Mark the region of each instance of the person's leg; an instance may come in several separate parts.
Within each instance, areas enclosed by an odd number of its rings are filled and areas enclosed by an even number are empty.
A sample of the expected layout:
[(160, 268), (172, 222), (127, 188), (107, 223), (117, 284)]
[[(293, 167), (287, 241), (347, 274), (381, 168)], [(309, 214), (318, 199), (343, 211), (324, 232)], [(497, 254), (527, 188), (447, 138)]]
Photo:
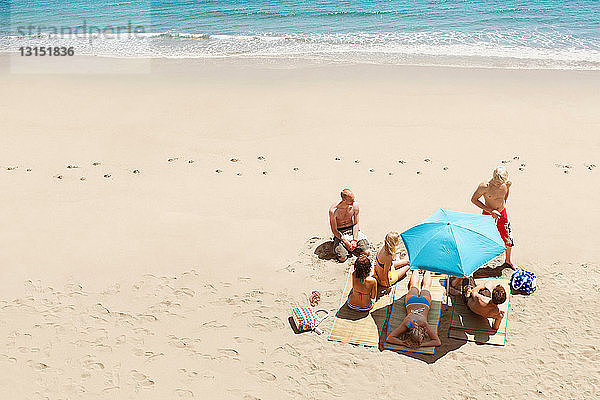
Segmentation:
[(357, 246), (354, 252), (357, 256), (363, 253), (367, 255), (368, 257), (370, 254), (370, 245), (367, 239), (362, 239), (357, 242)]
[(516, 269), (512, 263), (511, 259), (512, 247), (513, 246), (507, 246), (505, 250), (505, 264), (509, 266), (514, 270), (516, 270)]
[(336, 237), (334, 237), (334, 253), (336, 257), (339, 262), (343, 262), (347, 259), (349, 254), (347, 249), (345, 247), (341, 241), (341, 240)]
[(430, 305), (432, 300), (430, 291), (432, 282), (431, 273), (430, 271), (426, 271), (423, 278), (422, 283), (421, 292), (420, 290), (420, 295), (426, 298)]
[[(401, 267), (396, 268), (392, 268), (395, 272), (397, 277), (396, 281), (400, 280), (401, 279), (407, 274), (410, 269), (410, 265), (406, 265)], [(391, 274), (391, 269), (390, 272)]]
[(420, 295), (419, 294), (419, 290), (418, 286), (419, 280), (419, 272), (417, 271), (413, 271), (409, 282), (409, 290), (405, 297), (405, 304), (411, 297)]

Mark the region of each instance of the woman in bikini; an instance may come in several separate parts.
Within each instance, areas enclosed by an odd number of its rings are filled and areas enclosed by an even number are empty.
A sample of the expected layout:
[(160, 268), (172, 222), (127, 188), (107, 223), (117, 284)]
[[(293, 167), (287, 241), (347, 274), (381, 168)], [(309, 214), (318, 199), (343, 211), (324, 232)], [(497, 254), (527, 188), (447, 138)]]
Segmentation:
[(397, 254), (400, 237), (399, 232), (391, 232), (386, 235), (384, 245), (378, 252), (376, 256), (376, 263), (374, 271), (374, 275), (379, 285), (385, 289), (385, 293), (389, 293), (392, 285), (393, 285), (406, 275), (406, 274), (410, 268), (409, 262), (406, 258), (398, 261), (395, 260)]
[(352, 274), (352, 287), (347, 300), (348, 307), (357, 311), (368, 311), (373, 307), (377, 294), (377, 282), (371, 275), (371, 262), (366, 254), (361, 254), (354, 263), (354, 270)]
[[(388, 343), (406, 346), (413, 348), (432, 346), (440, 346), (441, 342), (437, 334), (431, 328), (427, 321), (431, 303), (431, 297), (430, 290), (432, 281), (430, 272), (426, 271), (423, 278), (421, 290), (419, 290), (418, 285), (419, 275), (418, 271), (413, 271), (410, 281), (410, 287), (409, 291), (405, 297), (406, 316), (400, 325), (391, 332), (386, 339)], [(427, 335), (429, 340), (424, 340)]]

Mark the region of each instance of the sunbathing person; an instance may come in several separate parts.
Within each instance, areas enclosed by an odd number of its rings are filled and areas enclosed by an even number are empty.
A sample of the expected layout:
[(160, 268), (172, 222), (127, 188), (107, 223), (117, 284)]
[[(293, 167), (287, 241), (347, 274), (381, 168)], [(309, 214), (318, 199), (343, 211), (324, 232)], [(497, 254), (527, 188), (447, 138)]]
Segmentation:
[(476, 285), (473, 278), (463, 278), (462, 292), (469, 309), (476, 314), (488, 318), (493, 318), (494, 322), (492, 328), (496, 330), (499, 328), (501, 321), (504, 316), (504, 312), (499, 310), (498, 305), (503, 304), (506, 300), (506, 292), (503, 286), (498, 284), (494, 288), (490, 288), (488, 282)]
[[(390, 333), (386, 339), (388, 343), (414, 348), (432, 346), (440, 346), (441, 342), (437, 334), (431, 328), (427, 321), (430, 308), (431, 300), (430, 288), (432, 281), (430, 272), (426, 271), (423, 279), (421, 291), (418, 287), (419, 272), (413, 271), (410, 281), (410, 288), (405, 298), (406, 316), (401, 324)], [(429, 338), (425, 341), (426, 336)]]
[(358, 256), (363, 253), (369, 255), (369, 244), (366, 235), (359, 230), (359, 205), (355, 201), (355, 197), (350, 189), (344, 189), (341, 193), (341, 201), (331, 206), (329, 210), (329, 219), (331, 230), (334, 236), (334, 253), (339, 262), (343, 262), (348, 258), (349, 254), (354, 253)]
[(482, 284), (476, 285), (473, 278), (463, 278), (462, 285), (462, 294), (469, 309), (476, 314), (486, 318), (494, 318), (492, 329), (496, 330), (500, 327), (501, 321), (504, 316), (504, 312), (499, 309), (498, 305), (503, 304), (506, 300), (506, 291), (502, 285), (498, 284), (494, 288), (490, 288), (487, 282)]
[(399, 232), (391, 232), (386, 235), (384, 245), (378, 252), (376, 256), (376, 264), (374, 268), (374, 275), (379, 285), (385, 288), (385, 292), (387, 293), (391, 290), (391, 286), (404, 277), (410, 268), (408, 259), (404, 259), (396, 261), (395, 259), (397, 254), (400, 237)]
[(352, 274), (352, 287), (347, 300), (348, 307), (357, 311), (368, 311), (373, 307), (377, 294), (377, 282), (371, 275), (371, 262), (366, 254), (361, 254), (354, 263), (354, 270)]

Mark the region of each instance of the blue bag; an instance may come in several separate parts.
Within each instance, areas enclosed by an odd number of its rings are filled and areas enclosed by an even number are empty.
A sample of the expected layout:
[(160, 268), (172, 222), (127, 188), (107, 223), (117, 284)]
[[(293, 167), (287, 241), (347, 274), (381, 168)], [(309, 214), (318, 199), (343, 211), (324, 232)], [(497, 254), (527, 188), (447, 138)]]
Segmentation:
[(524, 270), (516, 270), (513, 274), (510, 280), (510, 285), (512, 289), (518, 292), (529, 295), (533, 293), (537, 289), (536, 276), (533, 272), (528, 271)]

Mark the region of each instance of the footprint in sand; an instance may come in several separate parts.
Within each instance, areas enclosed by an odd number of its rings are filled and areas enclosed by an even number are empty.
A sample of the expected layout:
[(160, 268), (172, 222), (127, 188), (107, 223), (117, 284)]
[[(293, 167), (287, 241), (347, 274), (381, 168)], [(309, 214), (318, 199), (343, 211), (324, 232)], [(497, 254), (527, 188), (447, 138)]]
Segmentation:
[(297, 171), (300, 169), (298, 167), (294, 167), (293, 170), (293, 171)]
[(98, 166), (102, 164), (99, 162), (92, 162), (92, 166)]
[(358, 164), (359, 162), (360, 164), (360, 160), (358, 159), (354, 161), (354, 162)]
[(50, 367), (46, 364), (41, 362), (35, 362), (32, 360), (30, 360), (27, 362), (30, 367), (36, 371), (42, 371)]
[(263, 156), (258, 156), (257, 159), (263, 161), (265, 160), (265, 157)]
[(136, 383), (136, 385), (148, 388), (148, 387), (152, 387), (155, 383), (152, 379), (149, 378), (144, 374), (136, 370), (132, 370), (130, 373), (131, 376)]
[(33, 170), (31, 168), (27, 168), (26, 171), (26, 172), (30, 172)]
[(263, 171), (262, 173), (263, 175), (267, 175), (269, 173), (267, 171)]
[(591, 171), (592, 170), (596, 168), (596, 165), (594, 164), (586, 164), (588, 163), (584, 164), (587, 169)]
[(80, 179), (81, 181), (85, 181), (86, 179), (86, 177), (81, 177)]
[(242, 176), (242, 174), (243, 173), (239, 172), (235, 174), (238, 176)]
[(172, 157), (174, 158), (170, 158), (166, 161), (170, 162), (173, 162), (179, 159), (179, 157)]
[(190, 390), (183, 389), (177, 388), (179, 389), (175, 389), (175, 393), (177, 394), (179, 398), (194, 398), (194, 393)]
[(58, 179), (63, 179), (63, 176), (61, 175), (56, 175), (55, 178)]
[(219, 174), (223, 172), (222, 170), (218, 169), (216, 169), (215, 172)]
[(253, 371), (252, 374), (256, 376), (265, 381), (267, 381), (271, 382), (276, 380), (278, 378), (274, 374), (268, 371), (264, 370), (260, 369), (262, 370)]
[(335, 157), (335, 161), (339, 161), (342, 159), (339, 157)]
[(391, 175), (389, 176), (393, 175), (393, 172), (389, 172), (388, 175)]
[(188, 159), (188, 164), (191, 164), (195, 162), (195, 161), (190, 159), (189, 161)]
[(13, 166), (15, 167), (7, 167), (6, 169), (9, 171), (15, 170), (19, 167), (17, 166)]
[(426, 163), (430, 163), (431, 161), (431, 159), (427, 158), (425, 158), (424, 161)]
[(68, 164), (66, 168), (69, 169), (75, 169), (79, 168), (79, 166), (70, 164), (69, 166)]
[(445, 165), (443, 168), (444, 171), (447, 171), (448, 169), (447, 165), (446, 167)]
[(416, 174), (419, 175), (421, 174), (421, 171), (416, 171)]
[(371, 168), (370, 170), (369, 168), (369, 172), (373, 173), (374, 171), (375, 173), (375, 169)]
[(137, 169), (135, 169), (131, 172), (134, 174), (140, 174), (140, 171)]
[(111, 174), (104, 174), (104, 178), (110, 178), (111, 176)]
[(398, 160), (398, 163), (401, 164), (406, 164), (406, 161), (404, 160)]
[(233, 162), (238, 162), (241, 161), (237, 158), (231, 158), (230, 161)]

